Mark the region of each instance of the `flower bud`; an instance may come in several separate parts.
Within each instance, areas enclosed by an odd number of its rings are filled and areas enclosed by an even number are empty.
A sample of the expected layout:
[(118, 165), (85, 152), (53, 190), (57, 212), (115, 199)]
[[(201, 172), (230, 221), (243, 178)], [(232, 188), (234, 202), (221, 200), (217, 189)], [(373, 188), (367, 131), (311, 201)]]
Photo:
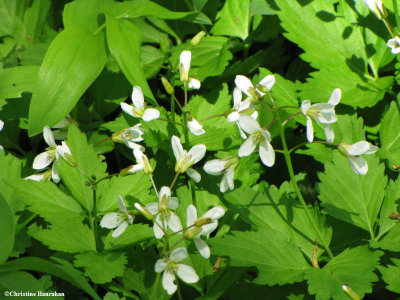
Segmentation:
[(355, 300), (360, 300), (360, 296), (346, 284), (342, 286), (343, 291), (352, 299)]
[(205, 31), (201, 31), (198, 33), (192, 38), (191, 43), (192, 46), (196, 46), (202, 39), (206, 34), (206, 32)]
[(111, 137), (114, 142), (124, 143), (123, 142), (122, 134), (124, 130), (122, 130), (117, 132), (116, 132), (112, 134), (112, 137)]
[(204, 225), (209, 224), (213, 222), (213, 220), (209, 218), (199, 218), (201, 219), (197, 219), (194, 223), (194, 224), (196, 227), (200, 227)]
[(175, 171), (181, 173), (182, 173), (186, 172), (188, 168), (190, 168), (193, 164), (194, 161), (192, 157), (189, 155), (190, 156), (186, 156), (183, 160), (177, 162), (175, 167)]
[(260, 95), (255, 88), (250, 87), (247, 91), (250, 95), (250, 101), (259, 101), (260, 99)]
[(162, 37), (160, 41), (160, 48), (162, 53), (164, 54), (168, 54), (170, 50), (171, 46), (171, 42), (169, 38), (167, 37)]
[(144, 155), (143, 158), (143, 163), (144, 167), (143, 170), (145, 174), (149, 174), (153, 173), (153, 169), (146, 155)]
[(179, 65), (180, 73), (180, 78), (182, 82), (187, 82), (189, 77), (189, 73), (191, 61), (191, 52), (186, 50), (187, 51), (183, 51), (180, 56), (180, 67)]
[(191, 239), (196, 236), (200, 233), (202, 232), (202, 228), (200, 227), (193, 227), (189, 228), (186, 232), (185, 235), (188, 239)]
[(263, 93), (268, 93), (270, 90), (269, 91), (268, 87), (264, 86), (265, 85), (258, 84), (256, 88), (258, 90)]
[(139, 203), (135, 202), (134, 207), (135, 205), (135, 207), (139, 212), (140, 213), (147, 219), (149, 220), (153, 220), (153, 216), (150, 211), (143, 206)]
[(163, 85), (166, 92), (170, 95), (172, 95), (174, 93), (174, 89), (168, 80), (163, 76), (162, 75), (161, 80)]

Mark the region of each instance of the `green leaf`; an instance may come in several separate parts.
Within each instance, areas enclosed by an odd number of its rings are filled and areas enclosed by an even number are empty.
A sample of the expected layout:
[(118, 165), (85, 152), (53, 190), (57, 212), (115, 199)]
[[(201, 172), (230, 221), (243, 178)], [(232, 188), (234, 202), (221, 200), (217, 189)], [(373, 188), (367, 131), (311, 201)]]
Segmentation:
[(400, 166), (400, 131), (393, 129), (400, 127), (400, 114), (399, 109), (395, 101), (392, 101), (389, 110), (385, 114), (382, 120), (380, 130), (380, 136), (381, 146), (380, 155), (389, 160), (389, 161), (397, 166)]
[(318, 175), (321, 182), (319, 185), (320, 194), (319, 198), (323, 205), (330, 215), (344, 221), (355, 225), (371, 233), (371, 238), (374, 239), (374, 233), (373, 229), (377, 220), (378, 214), (381, 207), (386, 186), (387, 178), (384, 174), (384, 165), (379, 163), (379, 159), (370, 155), (365, 157), (369, 166), (369, 170), (367, 174), (363, 176), (353, 172), (346, 158), (336, 150), (333, 157), (333, 162), (327, 162), (325, 165), (325, 172)]
[(394, 265), (387, 265), (386, 267), (382, 266), (378, 266), (378, 268), (382, 276), (383, 281), (387, 283), (386, 289), (387, 289), (396, 293), (400, 293), (400, 259), (392, 258), (391, 261), (392, 261)]
[(317, 299), (341, 299), (345, 300), (349, 299), (342, 289), (343, 284), (347, 284), (352, 289), (363, 299), (364, 295), (372, 292), (372, 283), (378, 281), (378, 276), (373, 272), (378, 265), (379, 258), (384, 253), (380, 251), (371, 252), (367, 246), (360, 246), (352, 249), (347, 249), (343, 252), (331, 260), (322, 268), (311, 268), (307, 270), (305, 276), (309, 285), (308, 289), (310, 294), (315, 294)]
[(287, 241), (280, 233), (269, 230), (264, 230), (256, 232), (233, 232), (233, 235), (226, 236), (223, 238), (216, 238), (212, 239), (208, 242), (212, 247), (212, 254), (231, 257), (231, 266), (255, 266), (258, 270), (258, 276), (253, 282), (257, 284), (280, 285), (302, 281), (304, 272), (311, 267), (305, 260), (297, 246)]
[(54, 39), (47, 52), (39, 71), (38, 80), (38, 84), (33, 94), (30, 105), (29, 118), (29, 134), (32, 136), (40, 133), (45, 125), (52, 126), (61, 120), (70, 112), (84, 92), (101, 72), (106, 62), (106, 54), (103, 35), (99, 35), (95, 36), (87, 31), (76, 27), (63, 30), (55, 39)]
[(27, 7), (28, 2), (26, 1), (2, 0), (4, 1), (0, 1), (0, 36), (8, 35), (13, 36), (14, 32), (19, 29), (18, 27), (22, 25), (21, 19), (26, 7)]
[(127, 19), (117, 19), (111, 16), (107, 16), (107, 24), (106, 28), (107, 32), (107, 40), (110, 51), (120, 67), (122, 71), (132, 85), (140, 86), (144, 94), (153, 105), (158, 105), (148, 85), (144, 71), (141, 62), (141, 52), (142, 38), (141, 33), (138, 27)]
[(0, 236), (2, 237), (0, 241), (0, 264), (4, 263), (7, 259), (12, 251), (14, 246), (14, 236), (15, 232), (14, 217), (13, 213), (7, 203), (0, 192)]
[(256, 225), (257, 230), (273, 230), (295, 245), (311, 259), (316, 238), (322, 245), (329, 245), (332, 234), (332, 229), (327, 226), (323, 217), (316, 210), (311, 207), (309, 209), (314, 223), (317, 224), (317, 231), (309, 222), (307, 218), (306, 211), (288, 191), (282, 190), (278, 190), (274, 185), (264, 189), (263, 193), (257, 192), (252, 189), (247, 187), (236, 190), (230, 193), (225, 194), (225, 199), (232, 205), (232, 209), (236, 211), (245, 222)]
[(105, 250), (112, 250), (134, 245), (151, 238), (154, 236), (153, 229), (147, 225), (143, 224), (133, 224), (126, 229), (122, 235), (116, 238), (112, 237), (111, 232), (108, 235), (104, 243)]
[(63, 24), (65, 29), (76, 27), (80, 27), (91, 32), (96, 31), (100, 25), (99, 24), (99, 17), (98, 15), (102, 13), (99, 0), (76, 0), (66, 4), (63, 11)]
[(395, 252), (400, 252), (400, 224), (398, 223), (391, 227), (389, 231), (378, 241), (372, 241), (371, 240), (370, 245), (375, 248), (379, 248)]
[(154, 47), (152, 46), (146, 45), (141, 47), (141, 63), (143, 64), (143, 68), (146, 78), (151, 78), (156, 76), (160, 70), (160, 69), (163, 64), (165, 57), (165, 56), (161, 51)]
[(39, 67), (37, 66), (17, 66), (19, 67), (7, 68), (0, 71), (0, 98), (17, 98), (21, 97), (21, 92), (32, 92), (36, 84)]
[(58, 258), (52, 258), (60, 264), (56, 264), (41, 258), (33, 257), (25, 257), (18, 259), (9, 261), (5, 263), (0, 266), (0, 273), (19, 270), (27, 270), (45, 273), (53, 275), (69, 282), (75, 286), (83, 290), (94, 299), (99, 300), (101, 299), (92, 288), (85, 279), (81, 276), (79, 272), (72, 267), (68, 262)]
[(115, 277), (123, 275), (124, 268), (127, 262), (126, 256), (120, 252), (105, 252), (101, 253), (93, 252), (87, 252), (75, 256), (74, 265), (78, 267), (83, 267), (85, 270), (85, 275), (89, 277), (94, 283), (101, 284), (109, 282)]
[(28, 233), (33, 237), (49, 247), (51, 250), (61, 251), (71, 253), (76, 253), (88, 251), (96, 251), (95, 241), (93, 232), (85, 225), (75, 220), (71, 221), (67, 220), (58, 220), (55, 224), (50, 226), (49, 229), (42, 229), (34, 225), (31, 226)]
[(224, 6), (220, 12), (220, 16), (217, 21), (211, 29), (211, 33), (218, 35), (223, 35), (239, 37), (243, 40), (247, 39), (249, 28), (249, 16), (250, 0), (226, 0)]
[(27, 37), (32, 41), (36, 42), (39, 36), (45, 25), (48, 14), (50, 10), (51, 3), (50, 0), (34, 0), (31, 7), (27, 8), (24, 16), (24, 20), (26, 31)]
[[(0, 286), (10, 291), (14, 291), (30, 293), (35, 293), (38, 291), (44, 291), (43, 286), (39, 280), (38, 280), (32, 275), (26, 272), (18, 271), (10, 271), (12, 272), (0, 273)], [(28, 298), (32, 299), (36, 297), (33, 296)], [(7, 297), (2, 296), (3, 299)]]
[(52, 182), (38, 182), (31, 180), (26, 181), (21, 179), (10, 179), (5, 183), (13, 189), (15, 194), (24, 202), (28, 205), (28, 209), (32, 211), (33, 213), (38, 214), (47, 221), (51, 223), (68, 220), (73, 220), (78, 221), (83, 219), (84, 213), (80, 205), (71, 197), (65, 194)]
[[(359, 35), (351, 29), (351, 22), (342, 17), (336, 17), (333, 3), (328, 1), (312, 1), (302, 5), (298, 1), (284, 0), (278, 3), (280, 10), (276, 12), (282, 22), (281, 26), (288, 32), (285, 36), (304, 50), (306, 52), (301, 55), (302, 59), (310, 63), (312, 67), (321, 70), (311, 73), (312, 78), (308, 80), (302, 87), (302, 99), (309, 99), (313, 100), (324, 99), (328, 100), (331, 92), (336, 88), (340, 87), (343, 93), (341, 103), (362, 107), (375, 105), (383, 96), (386, 90), (390, 89), (393, 81), (392, 77), (375, 78), (368, 74), (367, 64), (368, 60), (365, 50), (365, 45), (360, 44)], [(321, 20), (321, 12), (332, 20), (326, 21)]]

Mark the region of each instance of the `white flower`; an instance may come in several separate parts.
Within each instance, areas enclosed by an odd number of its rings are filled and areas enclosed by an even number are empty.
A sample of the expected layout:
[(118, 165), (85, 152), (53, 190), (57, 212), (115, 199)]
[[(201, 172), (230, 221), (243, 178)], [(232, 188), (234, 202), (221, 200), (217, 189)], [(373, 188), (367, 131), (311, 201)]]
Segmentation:
[(104, 215), (100, 223), (100, 227), (111, 229), (118, 228), (113, 231), (112, 236), (114, 238), (118, 237), (125, 231), (128, 226), (128, 225), (133, 223), (133, 218), (128, 212), (124, 202), (121, 196), (117, 196), (118, 200), (119, 208), (120, 212), (116, 213), (111, 213)]
[(128, 172), (129, 173), (134, 173), (143, 170), (145, 174), (150, 174), (154, 171), (147, 157), (142, 151), (138, 149), (133, 149), (133, 153), (137, 162), (137, 164), (130, 167), (124, 170), (123, 171), (122, 173)]
[(122, 110), (128, 114), (136, 118), (140, 118), (144, 120), (145, 121), (149, 121), (160, 118), (160, 113), (157, 109), (153, 108), (146, 108), (145, 102), (144, 101), (144, 97), (141, 88), (138, 86), (134, 86), (133, 89), (132, 96), (132, 100), (133, 106), (122, 102), (121, 105)]
[(381, 0), (364, 0), (364, 3), (368, 6), (370, 10), (376, 14), (379, 19), (385, 18), (387, 17), (387, 13), (386, 9), (383, 4)]
[(191, 133), (197, 136), (201, 135), (205, 133), (205, 131), (200, 123), (195, 119), (191, 117), (190, 116), (190, 120), (187, 121), (187, 126)]
[[(51, 129), (47, 126), (45, 126), (43, 132), (44, 139), (48, 146), (49, 146), (46, 151), (41, 153), (34, 158), (33, 165), (33, 169), (40, 170), (45, 168), (50, 165), (54, 160), (58, 161), (60, 155), (70, 163), (70, 159), (72, 158), (71, 153), (67, 144), (63, 141), (61, 146), (57, 146)], [(55, 183), (57, 183), (60, 181), (60, 177), (53, 163), (52, 170), (52, 178)], [(66, 153), (70, 155), (67, 158)]]
[(57, 129), (52, 131), (55, 140), (63, 140), (67, 139), (67, 130), (70, 124), (77, 124), (75, 125), (79, 124), (74, 120), (72, 118), (70, 115), (67, 115), (67, 116), (55, 125), (54, 125), (50, 128)]
[[(208, 259), (210, 256), (210, 251), (209, 247), (205, 241), (200, 238), (201, 235), (206, 235), (212, 232), (217, 228), (218, 224), (218, 219), (222, 217), (225, 213), (225, 210), (220, 206), (216, 206), (209, 210), (203, 215), (199, 218), (197, 218), (197, 209), (191, 203), (187, 208), (187, 226), (195, 229), (194, 233), (198, 233), (196, 235), (189, 237), (194, 240), (195, 245), (199, 252), (204, 258)], [(190, 236), (190, 228), (188, 231)]]
[(165, 259), (160, 259), (156, 261), (155, 268), (155, 272), (159, 273), (164, 271), (162, 278), (162, 283), (163, 287), (170, 296), (177, 290), (177, 285), (174, 284), (175, 276), (176, 275), (182, 280), (187, 283), (194, 283), (198, 281), (199, 277), (193, 268), (189, 266), (182, 264), (177, 263), (185, 259), (188, 255), (186, 250), (183, 246), (172, 251), (169, 257)]
[(172, 210), (174, 210), (178, 207), (179, 203), (178, 199), (175, 197), (171, 197), (171, 191), (169, 187), (163, 186), (159, 193), (159, 203), (154, 202), (148, 204), (144, 207), (152, 214), (156, 216), (153, 228), (153, 231), (156, 238), (159, 239), (163, 237), (168, 227), (175, 232), (182, 230), (181, 220), (178, 217)]
[(264, 96), (266, 92), (271, 90), (275, 82), (275, 78), (273, 75), (269, 75), (265, 77), (261, 80), (255, 89), (250, 79), (245, 76), (241, 75), (237, 75), (235, 79), (235, 83), (237, 87), (238, 88), (249, 97), (250, 102), (255, 101)]
[(200, 81), (198, 79), (191, 77), (189, 77), (189, 82), (188, 87), (194, 89), (200, 89), (201, 85)]
[(211, 160), (206, 163), (203, 168), (208, 174), (213, 175), (218, 175), (222, 173), (224, 174), (221, 181), (220, 187), (220, 191), (223, 193), (228, 190), (234, 190), (234, 174), (235, 170), (239, 163), (239, 158), (235, 156), (231, 156), (221, 159), (217, 159)]
[[(232, 111), (227, 117), (228, 122), (236, 122), (237, 125), (241, 136), (244, 139), (248, 138), (247, 137), (240, 126), (238, 121), (239, 121), (240, 114), (245, 112), (245, 111), (249, 110), (250, 106), (250, 102), (249, 99), (242, 101), (242, 93), (240, 89), (236, 87), (235, 88), (233, 94), (233, 102), (234, 102), (233, 106), (231, 110)], [(258, 115), (258, 111), (254, 111), (251, 115), (252, 118), (257, 119)], [(251, 108), (250, 111), (252, 111)]]
[(180, 55), (180, 77), (182, 82), (187, 82), (189, 79), (189, 73), (191, 61), (191, 51), (183, 51)]
[(387, 42), (387, 46), (391, 48), (391, 52), (392, 54), (396, 54), (400, 53), (400, 38), (396, 36), (395, 37), (391, 39)]
[(201, 179), (201, 175), (196, 171), (190, 167), (195, 164), (203, 158), (205, 154), (206, 150), (206, 146), (202, 144), (196, 145), (190, 149), (189, 153), (185, 150), (183, 148), (178, 137), (174, 136), (171, 139), (172, 149), (177, 161), (175, 167), (175, 171), (181, 173), (186, 172), (197, 184)]
[(275, 161), (275, 153), (271, 144), (270, 145), (271, 140), (270, 133), (266, 130), (261, 128), (257, 121), (251, 117), (247, 115), (241, 115), (239, 121), (240, 126), (242, 127), (244, 131), (250, 134), (250, 135), (240, 147), (238, 153), (239, 157), (247, 156), (251, 154), (256, 148), (259, 143), (259, 155), (263, 164), (269, 167), (273, 166)]
[(142, 151), (142, 152), (146, 149), (142, 146), (136, 143), (144, 140), (142, 136), (145, 132), (141, 127), (141, 124), (137, 124), (132, 127), (123, 130), (115, 133), (112, 136), (112, 140), (116, 142), (125, 143), (129, 148), (134, 149), (138, 149)]
[(359, 141), (359, 142), (352, 144), (340, 143), (338, 147), (339, 151), (347, 158), (352, 169), (356, 173), (361, 175), (365, 175), (368, 170), (368, 165), (365, 159), (359, 155), (366, 154), (371, 154), (375, 153), (379, 148), (365, 141)]
[(52, 170), (48, 170), (42, 173), (39, 173), (28, 176), (23, 179), (27, 180), (42, 181), (50, 181), (50, 180), (52, 177)]
[(311, 105), (311, 102), (308, 100), (303, 101), (301, 105), (301, 109), (303, 114), (307, 120), (307, 141), (312, 142), (314, 138), (314, 132), (312, 120), (316, 121), (323, 127), (327, 141), (332, 143), (334, 139), (334, 132), (330, 124), (331, 124), (337, 121), (337, 117), (335, 113), (335, 106), (340, 102), (341, 94), (341, 90), (337, 87), (332, 93), (327, 103), (319, 103)]
[[(0, 121), (0, 132), (2, 130), (4, 126), (4, 123), (1, 119)], [(4, 149), (0, 144), (0, 150)]]

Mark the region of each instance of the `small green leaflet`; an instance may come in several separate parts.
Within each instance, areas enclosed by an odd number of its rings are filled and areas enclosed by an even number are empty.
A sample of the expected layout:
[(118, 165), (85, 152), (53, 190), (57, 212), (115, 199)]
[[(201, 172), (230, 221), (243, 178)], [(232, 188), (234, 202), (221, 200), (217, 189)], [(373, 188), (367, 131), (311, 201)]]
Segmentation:
[(1, 238), (0, 243), (0, 264), (5, 262), (9, 256), (13, 249), (14, 243), (14, 236), (15, 232), (14, 217), (13, 213), (1, 193), (0, 194), (0, 234)]
[(400, 128), (400, 115), (399, 108), (395, 101), (392, 101), (389, 110), (385, 114), (382, 120), (381, 124), (380, 133), (380, 137), (382, 148), (379, 153), (382, 157), (389, 160), (393, 164), (400, 167), (400, 130), (393, 130), (396, 128)]
[(132, 246), (146, 240), (148, 240), (154, 237), (153, 229), (145, 224), (134, 224), (130, 226), (124, 231), (122, 235), (116, 238), (112, 237), (112, 231), (108, 234), (104, 242), (104, 246), (106, 250), (113, 250), (129, 246)]
[(394, 265), (387, 265), (386, 267), (382, 266), (378, 266), (379, 271), (382, 275), (382, 279), (388, 284), (386, 288), (391, 291), (398, 293), (400, 293), (400, 259), (393, 258), (391, 259)]

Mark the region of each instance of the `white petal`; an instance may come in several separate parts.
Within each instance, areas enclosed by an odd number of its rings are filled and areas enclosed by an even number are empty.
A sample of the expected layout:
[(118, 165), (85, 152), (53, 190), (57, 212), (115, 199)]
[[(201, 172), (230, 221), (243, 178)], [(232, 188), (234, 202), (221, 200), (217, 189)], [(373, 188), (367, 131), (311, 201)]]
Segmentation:
[(127, 209), (122, 197), (120, 196), (117, 197), (119, 208), (119, 210), (124, 213), (127, 213)]
[(304, 100), (301, 104), (301, 109), (304, 116), (306, 116), (311, 106), (311, 104), (310, 100)]
[(361, 157), (347, 156), (348, 159), (351, 167), (354, 172), (360, 174), (360, 175), (364, 175), (367, 173), (368, 169), (368, 165), (365, 159)]
[(378, 147), (373, 145), (370, 145), (369, 151), (368, 149), (364, 154), (371, 154), (375, 153), (378, 149)]
[(341, 96), (341, 90), (338, 88), (336, 88), (332, 93), (329, 99), (328, 103), (333, 105), (335, 106), (340, 102)]
[(24, 178), (25, 180), (29, 180), (40, 181), (44, 178), (45, 174), (43, 173), (39, 173), (41, 174), (34, 174)]
[(180, 56), (180, 65), (182, 65), (185, 72), (187, 74), (189, 73), (191, 61), (191, 51), (183, 51)]
[(151, 108), (147, 108), (144, 112), (142, 119), (145, 121), (149, 121), (157, 119), (160, 117), (160, 113), (157, 109)]
[(171, 143), (174, 155), (177, 161), (181, 159), (184, 155), (184, 151), (181, 143), (179, 138), (175, 136), (172, 136), (171, 141)]
[(52, 174), (51, 176), (54, 183), (59, 183), (61, 179), (59, 174), (55, 166), (55, 164), (53, 164), (52, 169)]
[(241, 128), (246, 132), (250, 134), (260, 131), (260, 126), (257, 121), (250, 116), (246, 115), (241, 115), (239, 119), (239, 123)]
[(209, 218), (212, 220), (217, 220), (222, 217), (225, 213), (225, 211), (223, 207), (221, 206), (215, 206), (209, 210), (204, 214), (203, 214), (201, 218)]
[(203, 168), (205, 171), (206, 172), (211, 175), (218, 175), (222, 173), (225, 168), (226, 161), (225, 161), (221, 159), (215, 159), (213, 160), (207, 161)]
[(45, 126), (43, 132), (44, 139), (48, 146), (55, 148), (58, 145), (56, 145), (54, 137), (52, 132), (49, 126)]
[(179, 206), (179, 202), (177, 197), (171, 197), (168, 202), (168, 208), (174, 210)]
[(362, 155), (360, 154), (365, 154), (370, 148), (371, 144), (365, 141), (359, 141), (359, 142), (352, 144), (347, 150), (348, 154), (355, 156)]
[(192, 225), (193, 225), (197, 218), (197, 210), (194, 205), (190, 204), (187, 208), (187, 225), (188, 227)]
[(232, 168), (228, 168), (228, 169), (223, 176), (220, 187), (220, 191), (223, 193), (227, 191), (229, 188), (229, 190), (233, 190), (234, 188), (234, 169)]
[(213, 232), (218, 226), (218, 221), (215, 221), (213, 222), (202, 226), (202, 232), (199, 234), (203, 235), (207, 235)]
[(259, 112), (255, 111), (250, 115), (253, 119), (257, 119), (258, 117), (258, 113)]
[(139, 149), (134, 149), (133, 152), (134, 155), (136, 160), (139, 164), (143, 164), (143, 159), (144, 153)]
[(159, 273), (165, 270), (167, 266), (167, 264), (165, 259), (158, 259), (155, 265), (155, 272)]
[(127, 224), (129, 223), (125, 221), (121, 223), (118, 227), (118, 228), (113, 231), (112, 236), (112, 237), (116, 238), (118, 237), (125, 231), (129, 224)]
[(121, 109), (126, 113), (134, 117), (138, 117), (134, 115), (132, 111), (133, 111), (134, 108), (132, 108), (134, 107), (123, 102), (121, 102)]
[(233, 93), (233, 108), (234, 108), (238, 109), (242, 99), (242, 93), (240, 89), (236, 87), (235, 86)]
[(197, 136), (201, 135), (205, 133), (205, 131), (202, 126), (197, 120), (193, 119), (192, 120), (187, 122), (188, 129), (189, 129), (191, 133)]
[(201, 85), (200, 81), (198, 79), (190, 77), (189, 80), (189, 82), (188, 87), (194, 89), (200, 89)]
[(195, 183), (197, 183), (201, 181), (201, 174), (195, 170), (191, 168), (190, 168), (186, 170), (186, 174), (193, 179)]
[(243, 143), (239, 149), (238, 153), (239, 157), (247, 156), (251, 154), (256, 149), (258, 142), (254, 137), (253, 135), (249, 136), (247, 140)]
[(240, 115), (238, 111), (234, 111), (230, 113), (227, 117), (228, 122), (237, 122), (239, 119)]
[(143, 110), (144, 108), (144, 98), (143, 93), (140, 87), (138, 86), (134, 86), (133, 89), (132, 95), (131, 97), (134, 107), (139, 110)]
[(137, 165), (132, 165), (127, 171), (127, 172), (132, 173), (134, 173), (140, 171), (144, 169), (144, 165), (142, 164), (135, 164)]
[(239, 122), (236, 122), (237, 126), (239, 130), (240, 135), (242, 138), (243, 139), (247, 139), (247, 136), (246, 135), (240, 126)]
[(119, 213), (110, 213), (105, 215), (104, 215), (100, 223), (100, 226), (104, 228), (112, 229), (117, 227), (118, 226), (123, 222), (123, 218), (121, 218), (121, 214)]
[(159, 239), (163, 237), (164, 235), (164, 230), (159, 226), (164, 226), (166, 229), (166, 225), (165, 222), (162, 222), (160, 215), (157, 215), (155, 222), (153, 226), (153, 232), (156, 238)]
[(325, 124), (329, 124), (333, 123), (337, 121), (337, 117), (334, 110), (332, 109), (333, 110), (325, 111), (321, 111), (317, 119), (318, 121), (319, 122)]
[(307, 124), (306, 122), (307, 126), (306, 128), (307, 134), (307, 139), (311, 144), (313, 141), (314, 137), (314, 133), (313, 124), (311, 118), (307, 116)]
[(171, 197), (171, 191), (169, 187), (165, 186), (161, 187), (159, 194), (159, 200), (163, 199), (165, 196), (167, 199)]
[(334, 132), (332, 127), (328, 124), (322, 124), (322, 128), (323, 127), (327, 142), (331, 142), (331, 144), (334, 140)]
[(45, 168), (52, 163), (54, 159), (54, 155), (51, 155), (49, 152), (45, 151), (47, 152), (43, 152), (36, 156), (33, 163), (33, 169), (39, 170)]
[(167, 292), (170, 296), (171, 295), (177, 290), (177, 285), (174, 284), (175, 277), (174, 273), (171, 272), (167, 270), (166, 269), (163, 273), (162, 282), (163, 287)]
[(248, 89), (250, 88), (254, 88), (254, 87), (251, 81), (246, 77), (242, 75), (237, 75), (235, 79), (235, 83), (238, 88), (244, 93), (249, 96), (251, 95), (248, 93)]
[(198, 282), (199, 278), (195, 271), (192, 267), (182, 264), (178, 264), (177, 273), (178, 277), (187, 283), (193, 283)]
[(1, 119), (0, 121), (0, 132), (2, 130), (4, 126), (4, 123)]
[(196, 247), (200, 254), (206, 259), (208, 259), (210, 256), (210, 249), (206, 242), (204, 241), (200, 238), (195, 238), (194, 240), (193, 238)]
[(183, 260), (188, 257), (188, 255), (187, 251), (184, 247), (180, 247), (171, 252), (170, 256), (170, 260), (175, 261), (173, 262), (178, 262)]
[(170, 216), (168, 220), (168, 225), (170, 229), (174, 232), (177, 232), (182, 230), (182, 225), (180, 220), (178, 216), (174, 213), (170, 211)]
[(274, 165), (275, 159), (275, 153), (272, 146), (269, 142), (265, 141), (263, 142), (261, 142), (259, 148), (259, 155), (263, 164), (269, 167), (271, 167)]
[(56, 159), (58, 159), (58, 156), (62, 156), (64, 159), (68, 160), (65, 155), (68, 154), (72, 156), (71, 152), (68, 146), (65, 142), (66, 141), (62, 141), (61, 145), (56, 147)]
[(190, 155), (194, 161), (193, 164), (195, 164), (199, 161), (205, 156), (206, 150), (206, 146), (202, 144), (198, 144), (200, 145), (196, 145), (191, 148), (187, 155)]
[(127, 142), (126, 143), (126, 144), (129, 148), (134, 150), (137, 149), (141, 151), (142, 152), (146, 151), (145, 150), (145, 148), (143, 146), (133, 142), (129, 141)]
[(265, 77), (258, 83), (261, 85), (267, 87), (268, 91), (269, 89), (270, 91), (275, 83), (275, 77), (273, 75), (269, 75)]
[(156, 215), (157, 214), (159, 210), (158, 207), (158, 203), (154, 202), (148, 204), (144, 207), (148, 210), (149, 210), (152, 215)]

